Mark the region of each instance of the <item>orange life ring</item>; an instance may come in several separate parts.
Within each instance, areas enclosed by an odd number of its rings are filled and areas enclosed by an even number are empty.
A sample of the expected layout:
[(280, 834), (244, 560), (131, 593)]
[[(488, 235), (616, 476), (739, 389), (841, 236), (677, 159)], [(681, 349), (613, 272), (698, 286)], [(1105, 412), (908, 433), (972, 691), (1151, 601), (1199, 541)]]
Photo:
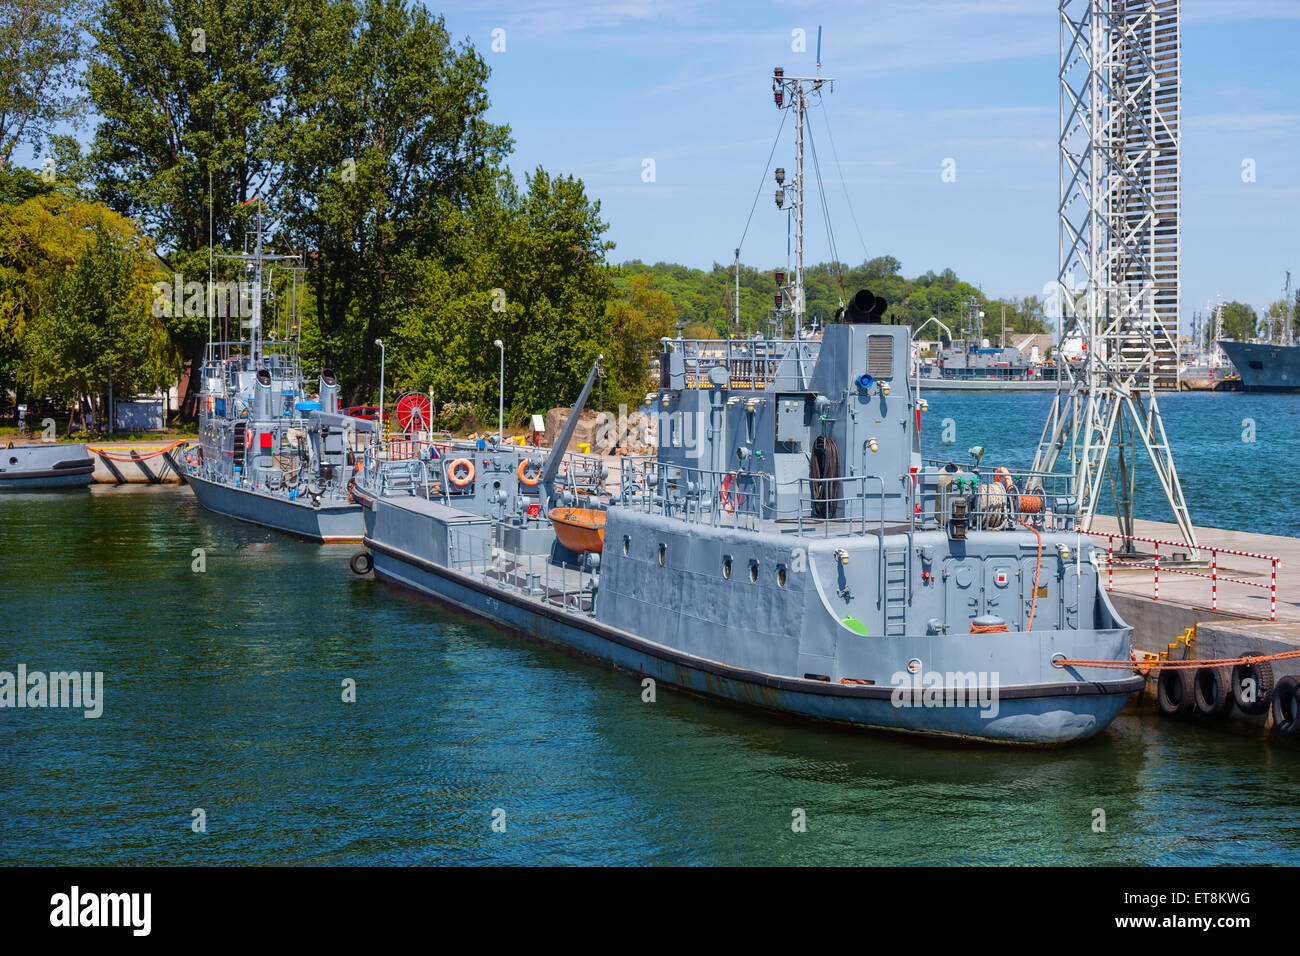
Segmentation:
[(720, 490), (720, 496), (723, 509), (729, 514), (735, 513), (736, 507), (740, 504), (742, 497), (739, 492), (732, 493), (731, 489), (735, 475), (729, 472), (723, 480)]
[(536, 475), (530, 478), (525, 474), (531, 462), (526, 458), (521, 460), (517, 469), (517, 477), (520, 483), (529, 487), (534, 487), (539, 483), (541, 472), (541, 466), (536, 466)]
[(475, 474), (474, 464), (471, 460), (464, 458), (459, 458), (452, 461), (447, 467), (446, 475), (449, 481), (454, 487), (465, 487), (473, 481)]
[(1003, 466), (999, 466), (995, 471), (995, 481), (1003, 485), (1008, 490), (1012, 490), (1013, 486), (1013, 482), (1008, 469)]

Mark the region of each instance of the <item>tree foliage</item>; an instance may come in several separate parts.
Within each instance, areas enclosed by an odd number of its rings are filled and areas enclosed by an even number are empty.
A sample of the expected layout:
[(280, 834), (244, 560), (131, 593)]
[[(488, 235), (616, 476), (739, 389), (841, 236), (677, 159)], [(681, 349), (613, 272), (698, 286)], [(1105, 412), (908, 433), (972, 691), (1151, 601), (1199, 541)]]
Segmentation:
[[(929, 271), (912, 279), (903, 277), (899, 260), (886, 254), (853, 267), (840, 263), (824, 263), (805, 267), (805, 321), (831, 322), (837, 309), (859, 289), (866, 288), (889, 301), (888, 316), (915, 328), (934, 315), (958, 335), (967, 322), (971, 298), (985, 314), (985, 337), (996, 338), (1000, 331), (1004, 306), (1007, 332), (1047, 332), (1043, 303), (1036, 295), (1015, 300), (992, 299), (984, 295), (977, 287), (958, 278), (953, 270)], [(650, 266), (634, 260), (621, 266), (626, 275), (648, 274), (672, 298), (685, 334), (694, 338), (769, 331), (777, 286), (774, 276), (776, 268), (760, 270), (742, 266), (740, 284), (740, 327), (733, 322), (734, 267), (716, 264), (708, 271), (663, 262)]]
[(89, 9), (88, 0), (0, 0), (0, 167), (7, 166), (17, 144), (27, 143), (37, 150), (60, 124), (72, 122), (79, 117), (83, 103), (77, 81), (85, 27)]
[(99, 221), (72, 266), (52, 281), (49, 306), (38, 310), (27, 327), (23, 341), (24, 361), (31, 374), (33, 391), (69, 400), (81, 398), (102, 418), (109, 389), (120, 395), (159, 389), (172, 381), (174, 363), (169, 340), (161, 323), (152, 317), (150, 289), (155, 273), (144, 239), (135, 233), (116, 234)]

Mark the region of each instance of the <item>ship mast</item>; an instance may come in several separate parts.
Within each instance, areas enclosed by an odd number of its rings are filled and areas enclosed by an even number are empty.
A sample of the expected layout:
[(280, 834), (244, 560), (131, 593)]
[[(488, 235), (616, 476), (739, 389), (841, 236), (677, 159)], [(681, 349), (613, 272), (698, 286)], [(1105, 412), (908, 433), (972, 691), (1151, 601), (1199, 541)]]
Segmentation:
[(772, 88), (774, 102), (778, 109), (794, 108), (796, 116), (796, 164), (794, 180), (789, 184), (794, 196), (787, 200), (784, 187), (785, 171), (779, 167), (776, 171), (776, 200), (778, 208), (791, 210), (794, 215), (794, 265), (791, 282), (781, 287), (783, 297), (794, 317), (796, 340), (801, 330), (805, 303), (803, 280), (804, 234), (804, 143), (809, 101), (814, 96), (820, 96), (823, 89), (833, 90), (833, 79), (821, 77), (821, 27), (818, 32), (816, 75), (812, 77), (786, 77), (781, 66), (773, 69)]
[(1282, 343), (1289, 347), (1294, 345), (1294, 334), (1291, 297), (1291, 273), (1288, 269), (1285, 276), (1282, 318), (1284, 329)]

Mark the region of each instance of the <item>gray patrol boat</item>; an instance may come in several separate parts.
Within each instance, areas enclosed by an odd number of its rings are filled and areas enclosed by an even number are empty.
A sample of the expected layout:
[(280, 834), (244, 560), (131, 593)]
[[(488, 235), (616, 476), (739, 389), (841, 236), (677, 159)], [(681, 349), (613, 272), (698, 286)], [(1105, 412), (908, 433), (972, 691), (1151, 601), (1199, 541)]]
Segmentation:
[(564, 450), (597, 374), (594, 368), (556, 446), (544, 459), (497, 447), (475, 459), (472, 479), (449, 455), (422, 455), (404, 463), (367, 459), (355, 489), (366, 510), (365, 561), (380, 579), (622, 670), (691, 692), (771, 711), (855, 727), (997, 743), (1056, 745), (1092, 736), (1107, 726), (1145, 681), (1133, 671), (1131, 629), (1117, 614), (1100, 585), (1095, 548), (1076, 527), (1077, 501), (1066, 492), (1067, 477), (982, 467), (978, 448), (970, 466), (921, 460), (918, 420), (926, 405), (909, 370), (909, 329), (880, 322), (886, 303), (863, 289), (821, 339), (664, 340), (660, 386), (647, 400), (660, 421), (656, 457), (619, 460), (619, 478), (580, 488)]
[(199, 441), (185, 452), (184, 476), (201, 505), (214, 512), (319, 542), (354, 541), (363, 537), (361, 507), (349, 499), (348, 485), (361, 460), (365, 432), (377, 432), (377, 423), (340, 414), (339, 385), (331, 368), (323, 370), (315, 397), (305, 389), (297, 341), (297, 270), (290, 266), (289, 306), (284, 319), (273, 319), (272, 335), (263, 335), (264, 297), (275, 303), (270, 267), (277, 262), (296, 263), (296, 257), (267, 255), (263, 253), (260, 208), (256, 248), (252, 254), (231, 257), (242, 261), (250, 281), (251, 318), (246, 324), (249, 335), (236, 341), (210, 341), (206, 349), (199, 409)]
[(93, 482), (94, 459), (88, 455), (84, 444), (37, 444), (16, 446), (11, 440), (0, 452), (0, 490), (36, 490), (87, 486)]

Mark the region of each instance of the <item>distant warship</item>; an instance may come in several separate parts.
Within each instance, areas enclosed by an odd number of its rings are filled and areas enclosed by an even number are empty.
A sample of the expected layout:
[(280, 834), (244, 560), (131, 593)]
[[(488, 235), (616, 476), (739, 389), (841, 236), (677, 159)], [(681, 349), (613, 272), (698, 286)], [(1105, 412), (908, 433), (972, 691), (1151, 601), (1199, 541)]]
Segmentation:
[(983, 336), (983, 315), (976, 301), (971, 299), (967, 339), (954, 339), (951, 335), (941, 340), (934, 359), (918, 359), (917, 372), (922, 384), (932, 390), (987, 390), (1050, 391), (1056, 388), (1058, 369), (1053, 361), (1041, 359), (1035, 347), (1027, 354), (1017, 347), (994, 347)]

